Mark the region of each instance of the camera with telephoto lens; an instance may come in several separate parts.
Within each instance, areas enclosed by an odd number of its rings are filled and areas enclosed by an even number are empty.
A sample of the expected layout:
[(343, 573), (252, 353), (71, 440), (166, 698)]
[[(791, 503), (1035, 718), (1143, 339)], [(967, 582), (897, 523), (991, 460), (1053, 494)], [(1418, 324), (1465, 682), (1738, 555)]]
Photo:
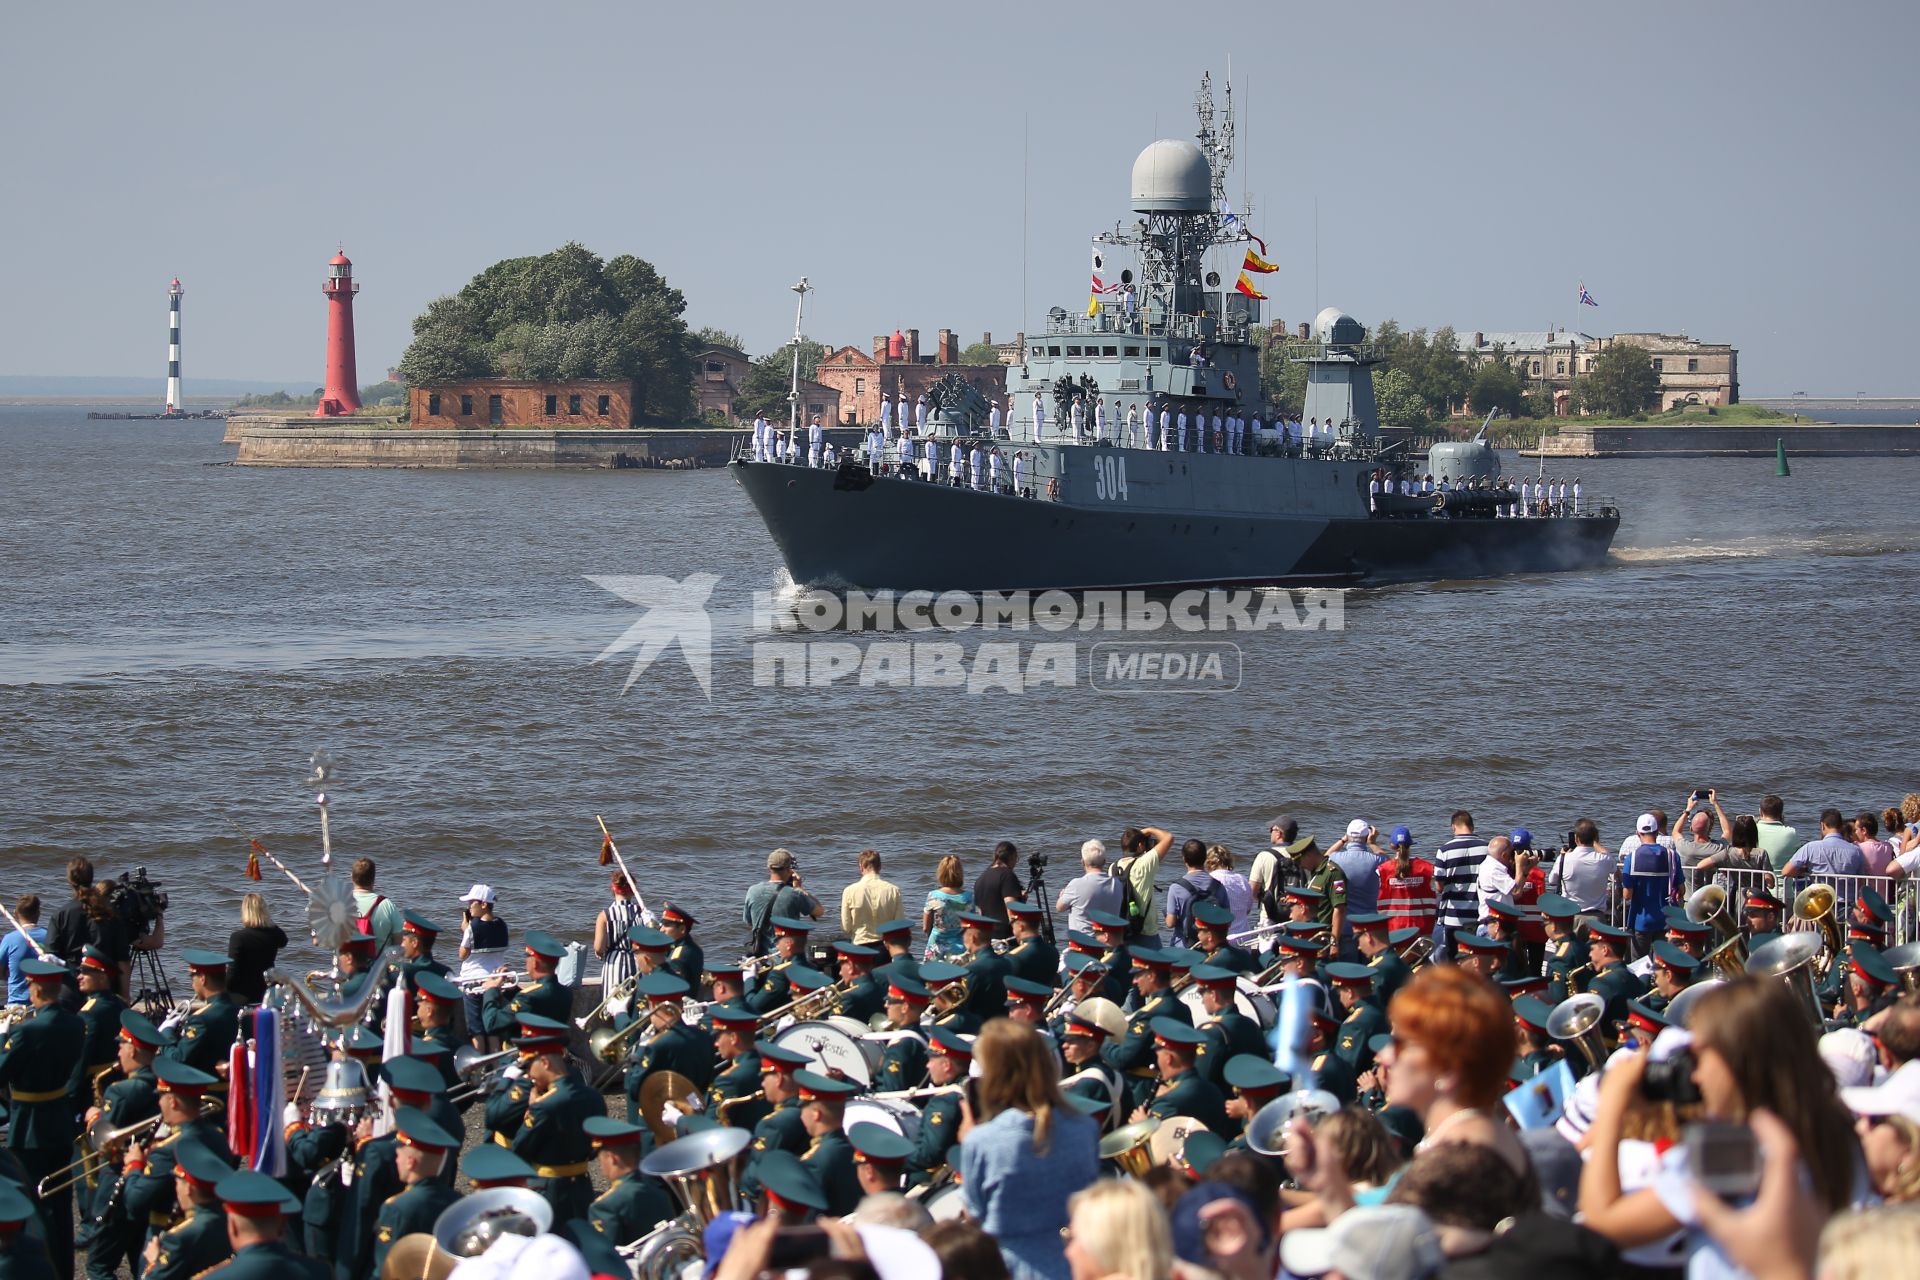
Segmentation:
[(1028, 862), (1030, 870), (1042, 868), (1048, 865), (1051, 856), (1046, 853), (1037, 851), (1029, 853)]
[(1696, 1060), (1690, 1049), (1683, 1049), (1670, 1058), (1648, 1062), (1640, 1086), (1641, 1095), (1649, 1101), (1671, 1103), (1677, 1107), (1700, 1103), (1702, 1096), (1693, 1078), (1696, 1067)]

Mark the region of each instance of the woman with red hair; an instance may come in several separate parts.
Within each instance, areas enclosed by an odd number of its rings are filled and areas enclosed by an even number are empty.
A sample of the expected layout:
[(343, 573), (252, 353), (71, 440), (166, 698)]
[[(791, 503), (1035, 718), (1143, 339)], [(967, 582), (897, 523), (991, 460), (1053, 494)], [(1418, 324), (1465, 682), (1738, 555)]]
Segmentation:
[(1386, 1069), (1388, 1103), (1409, 1108), (1422, 1117), (1426, 1132), (1417, 1152), (1448, 1143), (1480, 1144), (1496, 1151), (1520, 1174), (1530, 1177), (1530, 1161), (1498, 1109), (1517, 1050), (1511, 1000), (1482, 978), (1449, 964), (1422, 968), (1391, 1000), (1388, 1012), (1393, 1042), (1379, 1060)]

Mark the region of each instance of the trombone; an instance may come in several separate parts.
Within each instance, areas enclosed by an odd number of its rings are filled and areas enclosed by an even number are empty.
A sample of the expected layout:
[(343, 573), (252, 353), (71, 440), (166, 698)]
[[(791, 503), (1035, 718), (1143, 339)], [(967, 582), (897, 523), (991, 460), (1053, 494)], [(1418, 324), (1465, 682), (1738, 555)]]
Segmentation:
[(833, 984), (807, 993), (759, 1017), (758, 1026), (764, 1028), (777, 1023), (779, 1019), (790, 1014), (798, 1021), (805, 1021), (837, 1010), (840, 997), (849, 989), (850, 984), (842, 982)]
[(462, 1046), (454, 1055), (454, 1069), (461, 1082), (446, 1094), (447, 1101), (456, 1106), (464, 1105), (470, 1099), (491, 1094), (512, 1064), (501, 1060), (515, 1056), (519, 1051), (511, 1048), (488, 1054), (479, 1051), (471, 1046)]
[(639, 975), (637, 973), (618, 984), (606, 993), (601, 1002), (585, 1015), (573, 1021), (577, 1029), (584, 1030), (607, 1010), (611, 1004), (630, 1000), (637, 986)]
[[(129, 1142), (161, 1126), (162, 1118), (158, 1114), (116, 1129), (109, 1127), (109, 1119), (102, 1114), (86, 1131), (82, 1138), (89, 1149), (77, 1159), (42, 1176), (36, 1187), (36, 1194), (42, 1198), (57, 1194), (94, 1179), (111, 1163), (117, 1152)], [(206, 1100), (201, 1109), (202, 1116), (217, 1112), (224, 1104), (220, 1098)]]

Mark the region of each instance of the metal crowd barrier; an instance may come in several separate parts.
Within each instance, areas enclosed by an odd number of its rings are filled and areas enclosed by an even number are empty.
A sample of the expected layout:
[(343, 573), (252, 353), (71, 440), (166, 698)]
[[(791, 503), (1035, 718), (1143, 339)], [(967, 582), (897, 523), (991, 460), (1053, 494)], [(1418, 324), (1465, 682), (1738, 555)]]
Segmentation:
[[(1887, 947), (1920, 939), (1920, 888), (1911, 880), (1896, 881), (1887, 876), (1814, 874), (1785, 877), (1769, 869), (1688, 869), (1682, 875), (1681, 902), (1705, 884), (1715, 884), (1728, 891), (1730, 910), (1740, 919), (1746, 894), (1758, 890), (1769, 892), (1785, 904), (1781, 927), (1788, 931), (1817, 928), (1816, 924), (1794, 920), (1790, 911), (1796, 895), (1813, 883), (1829, 885), (1836, 891), (1835, 918), (1844, 934), (1853, 907), (1862, 888), (1871, 888), (1891, 906), (1894, 917), (1888, 932)], [(1607, 921), (1615, 927), (1627, 927), (1625, 903), (1617, 874), (1609, 881)]]

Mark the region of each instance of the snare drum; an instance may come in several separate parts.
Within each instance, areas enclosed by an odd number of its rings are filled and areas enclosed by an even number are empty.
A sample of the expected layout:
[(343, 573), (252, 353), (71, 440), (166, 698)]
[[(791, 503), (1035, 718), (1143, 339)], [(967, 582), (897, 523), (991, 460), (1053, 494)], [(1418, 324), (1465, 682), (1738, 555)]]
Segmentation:
[(921, 1203), (935, 1222), (957, 1220), (965, 1216), (966, 1208), (963, 1187), (954, 1182), (927, 1196)]
[(849, 1081), (863, 1087), (871, 1086), (883, 1052), (882, 1046), (874, 1042), (857, 1038), (844, 1029), (826, 1022), (809, 1021), (793, 1024), (772, 1037), (775, 1045), (808, 1056), (813, 1068), (823, 1074), (837, 1073)]
[(896, 1099), (854, 1098), (845, 1103), (843, 1129), (850, 1131), (856, 1123), (871, 1123), (887, 1129), (910, 1141), (916, 1141), (923, 1118), (919, 1110), (907, 1102)]

